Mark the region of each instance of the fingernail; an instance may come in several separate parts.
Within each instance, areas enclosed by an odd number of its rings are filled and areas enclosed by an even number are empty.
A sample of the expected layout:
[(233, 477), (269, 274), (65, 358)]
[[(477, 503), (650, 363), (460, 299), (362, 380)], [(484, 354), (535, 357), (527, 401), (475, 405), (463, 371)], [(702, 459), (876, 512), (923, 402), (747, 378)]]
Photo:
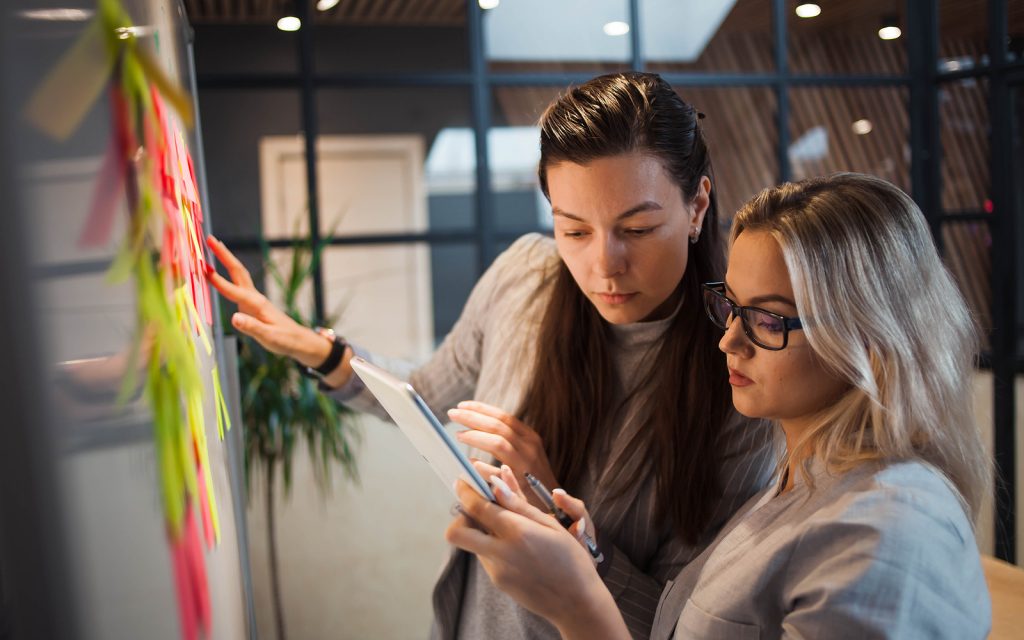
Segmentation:
[(577, 532), (576, 534), (578, 538), (582, 540), (586, 534), (586, 524), (585, 517), (581, 517), (577, 524)]
[(499, 492), (504, 499), (512, 499), (513, 494), (509, 486), (499, 477), (493, 474), (490, 479), (491, 482)]
[(512, 471), (510, 467), (506, 464), (502, 464), (501, 466), (501, 470), (505, 471), (510, 472)]
[(209, 263), (205, 263), (205, 271), (208, 276), (213, 274), (214, 270), (214, 268)]
[(460, 401), (457, 406), (461, 408), (463, 408), (469, 405), (470, 403), (470, 401)]
[(555, 494), (563, 496), (568, 496), (567, 492), (563, 489), (559, 487), (552, 490), (552, 494)]

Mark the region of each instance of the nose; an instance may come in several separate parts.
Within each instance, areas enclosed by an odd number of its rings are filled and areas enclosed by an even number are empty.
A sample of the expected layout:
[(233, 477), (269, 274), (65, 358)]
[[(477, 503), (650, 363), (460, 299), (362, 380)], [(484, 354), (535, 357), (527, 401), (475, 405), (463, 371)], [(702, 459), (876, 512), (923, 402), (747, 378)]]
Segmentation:
[(740, 318), (734, 316), (729, 322), (728, 326), (724, 334), (719, 343), (719, 348), (723, 353), (745, 357), (749, 357), (750, 353), (754, 347), (744, 332)]
[(623, 242), (613, 234), (605, 234), (596, 245), (596, 254), (594, 258), (594, 273), (602, 278), (610, 278), (620, 275), (625, 272), (627, 264), (627, 250)]

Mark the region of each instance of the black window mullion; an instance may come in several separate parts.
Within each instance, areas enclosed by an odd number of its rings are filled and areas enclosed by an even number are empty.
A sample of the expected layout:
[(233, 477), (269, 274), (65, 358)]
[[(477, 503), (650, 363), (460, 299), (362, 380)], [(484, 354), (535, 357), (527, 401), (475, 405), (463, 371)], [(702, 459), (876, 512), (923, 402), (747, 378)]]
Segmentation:
[(907, 26), (907, 52), (911, 78), (909, 90), (911, 167), (911, 195), (920, 206), (927, 220), (938, 250), (942, 252), (941, 222), (942, 218), (941, 203), (942, 182), (941, 173), (942, 154), (940, 132), (941, 123), (939, 119), (937, 65), (939, 29), (937, 4), (928, 0), (908, 0), (906, 4)]
[(642, 0), (628, 0), (629, 4), (629, 18), (631, 50), (631, 68), (635, 71), (645, 71), (646, 63), (644, 52), (642, 46), (642, 40), (639, 5)]
[(475, 137), (476, 167), (475, 217), (476, 225), (477, 265), (478, 273), (482, 274), (496, 256), (495, 219), (489, 162), (487, 137), (491, 122), (490, 105), (490, 87), (484, 50), (483, 31), (483, 12), (476, 0), (467, 0), (467, 24), (469, 38), (472, 84), (472, 112)]
[(1016, 311), (1017, 304), (1016, 259), (1017, 222), (1014, 207), (1010, 172), (1013, 165), (1011, 132), (1012, 128), (1009, 90), (1004, 72), (1007, 23), (1007, 5), (1005, 0), (990, 0), (988, 21), (990, 69), (989, 84), (990, 136), (991, 197), (994, 215), (992, 241), (992, 341), (994, 447), (997, 485), (996, 489), (995, 555), (1013, 564), (1016, 560), (1016, 476), (1015, 437), (1017, 346)]
[[(319, 247), (321, 243), (320, 235), (316, 145), (318, 136), (318, 119), (314, 81), (313, 22), (309, 2), (297, 2), (299, 16), (302, 26), (298, 35), (301, 83), (302, 120), (306, 169), (307, 191), (307, 204), (310, 242), (313, 247)], [(315, 321), (319, 322), (325, 319), (322, 260), (316, 264), (312, 273), (313, 285)]]

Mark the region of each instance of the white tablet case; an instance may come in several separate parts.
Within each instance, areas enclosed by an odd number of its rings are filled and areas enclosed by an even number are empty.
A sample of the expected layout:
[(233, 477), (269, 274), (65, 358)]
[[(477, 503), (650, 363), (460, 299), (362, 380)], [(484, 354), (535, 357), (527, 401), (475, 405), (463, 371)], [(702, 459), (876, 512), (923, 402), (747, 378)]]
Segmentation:
[(359, 357), (352, 357), (351, 363), (352, 368), (401, 430), (453, 494), (456, 479), (463, 479), (482, 496), (493, 502), (495, 498), (489, 487), (422, 399), (408, 383), (397, 378), (388, 372)]

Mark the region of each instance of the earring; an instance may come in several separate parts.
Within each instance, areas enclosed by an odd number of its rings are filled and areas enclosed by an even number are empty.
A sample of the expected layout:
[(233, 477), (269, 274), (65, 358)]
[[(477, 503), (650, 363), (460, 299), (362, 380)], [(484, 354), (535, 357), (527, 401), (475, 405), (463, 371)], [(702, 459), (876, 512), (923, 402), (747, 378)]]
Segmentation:
[(689, 236), (689, 240), (691, 244), (696, 244), (698, 241), (700, 236), (701, 228), (697, 227), (691, 235)]

